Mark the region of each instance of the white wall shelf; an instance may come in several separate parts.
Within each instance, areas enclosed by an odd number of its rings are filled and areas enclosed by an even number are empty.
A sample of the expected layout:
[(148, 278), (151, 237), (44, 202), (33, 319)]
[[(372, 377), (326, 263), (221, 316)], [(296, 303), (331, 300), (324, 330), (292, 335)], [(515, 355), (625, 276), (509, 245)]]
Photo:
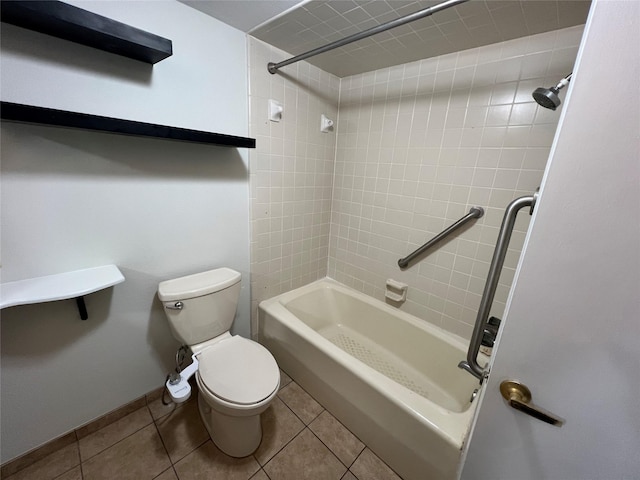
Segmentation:
[(126, 279), (115, 265), (107, 265), (98, 267), (68, 272), (52, 275), (10, 282), (0, 284), (0, 308), (76, 298), (82, 320), (88, 318), (83, 296), (122, 283)]

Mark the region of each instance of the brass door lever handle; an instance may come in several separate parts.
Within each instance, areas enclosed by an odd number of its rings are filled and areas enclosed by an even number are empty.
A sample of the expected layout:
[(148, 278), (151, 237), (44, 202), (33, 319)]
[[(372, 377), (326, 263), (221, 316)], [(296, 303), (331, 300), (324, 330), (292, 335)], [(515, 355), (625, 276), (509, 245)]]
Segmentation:
[(512, 381), (503, 381), (500, 385), (500, 391), (503, 397), (511, 407), (529, 415), (546, 423), (559, 427), (565, 422), (558, 417), (530, 403), (532, 396), (530, 390), (524, 385), (518, 382)]

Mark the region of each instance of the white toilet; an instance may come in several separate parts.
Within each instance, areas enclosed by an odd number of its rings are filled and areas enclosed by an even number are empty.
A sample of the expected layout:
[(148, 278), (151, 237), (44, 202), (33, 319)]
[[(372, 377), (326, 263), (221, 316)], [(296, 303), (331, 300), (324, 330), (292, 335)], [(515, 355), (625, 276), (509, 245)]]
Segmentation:
[(176, 390), (190, 389), (187, 379), (195, 371), (199, 394), (198, 403), (201, 417), (214, 443), (225, 453), (234, 457), (244, 457), (253, 453), (259, 446), (262, 436), (260, 415), (268, 406), (277, 393), (280, 382), (278, 365), (269, 351), (259, 343), (228, 333), (235, 316), (240, 290), (241, 274), (229, 268), (216, 269), (159, 283), (158, 295), (163, 304), (173, 336), (192, 350), (194, 363), (182, 372), (192, 371), (182, 378), (183, 386), (176, 386)]

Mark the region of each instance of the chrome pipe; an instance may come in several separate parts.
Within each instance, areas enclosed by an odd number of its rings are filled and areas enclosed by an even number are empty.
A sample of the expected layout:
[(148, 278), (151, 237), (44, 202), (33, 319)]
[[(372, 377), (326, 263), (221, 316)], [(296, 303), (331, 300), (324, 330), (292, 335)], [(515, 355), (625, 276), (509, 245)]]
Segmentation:
[(269, 62), (267, 66), (269, 73), (274, 74), (281, 68), (291, 64), (343, 46), (368, 37), (388, 30), (426, 17), (445, 9), (456, 6), (470, 0), (447, 0), (447, 1), (405, 16), (368, 29), (363, 31), (314, 49), (277, 63)]
[(511, 202), (506, 208), (484, 289), (467, 354), (466, 361), (459, 362), (458, 367), (470, 373), (482, 382), (488, 373), (476, 362), (483, 335), (487, 322), (508, 248), (518, 211), (527, 206), (531, 207), (529, 213), (532, 214), (537, 197), (537, 192), (532, 196), (521, 197)]
[(429, 249), (434, 245), (473, 219), (481, 218), (484, 213), (484, 209), (481, 207), (472, 207), (469, 212), (469, 213), (447, 228), (410, 254), (405, 257), (398, 260), (398, 264), (400, 268), (404, 268), (408, 267), (409, 263)]

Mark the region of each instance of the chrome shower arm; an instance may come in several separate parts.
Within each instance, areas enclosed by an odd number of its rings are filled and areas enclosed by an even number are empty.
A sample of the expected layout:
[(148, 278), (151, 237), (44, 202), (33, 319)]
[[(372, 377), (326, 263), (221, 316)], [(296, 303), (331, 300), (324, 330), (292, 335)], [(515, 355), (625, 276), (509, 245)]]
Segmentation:
[(506, 255), (517, 214), (523, 208), (529, 206), (531, 215), (537, 199), (537, 192), (532, 196), (521, 197), (511, 202), (506, 208), (484, 289), (483, 295), (481, 300), (467, 354), (467, 360), (459, 363), (458, 367), (472, 374), (482, 382), (488, 373), (476, 361), (491, 308)]

